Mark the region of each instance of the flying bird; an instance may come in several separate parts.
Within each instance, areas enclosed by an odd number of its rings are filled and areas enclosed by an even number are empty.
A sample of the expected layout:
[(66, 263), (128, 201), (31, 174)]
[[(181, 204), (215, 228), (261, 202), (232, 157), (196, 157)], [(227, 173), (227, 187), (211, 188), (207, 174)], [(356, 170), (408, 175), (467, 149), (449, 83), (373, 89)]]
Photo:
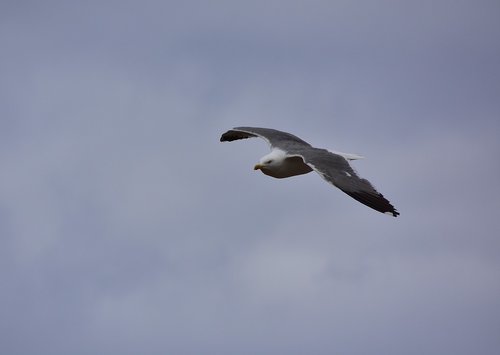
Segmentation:
[(394, 207), (382, 194), (378, 192), (368, 180), (359, 177), (348, 161), (362, 158), (361, 156), (337, 152), (332, 152), (325, 149), (316, 148), (294, 135), (289, 133), (273, 129), (252, 127), (236, 127), (222, 134), (220, 141), (230, 141), (255, 137), (260, 137), (269, 143), (271, 147), (271, 152), (261, 158), (254, 168), (269, 176), (276, 178), (285, 178), (308, 173), (314, 170), (325, 180), (361, 203), (377, 211), (397, 217), (399, 213)]

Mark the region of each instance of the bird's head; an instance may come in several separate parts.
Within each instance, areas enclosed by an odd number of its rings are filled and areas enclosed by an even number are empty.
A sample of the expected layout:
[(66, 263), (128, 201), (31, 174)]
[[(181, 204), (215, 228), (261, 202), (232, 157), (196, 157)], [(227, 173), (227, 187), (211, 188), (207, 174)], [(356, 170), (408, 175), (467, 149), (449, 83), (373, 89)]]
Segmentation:
[(262, 157), (259, 161), (254, 167), (254, 170), (269, 171), (275, 170), (279, 168), (283, 162), (285, 158), (286, 153), (278, 149), (274, 149), (268, 154)]

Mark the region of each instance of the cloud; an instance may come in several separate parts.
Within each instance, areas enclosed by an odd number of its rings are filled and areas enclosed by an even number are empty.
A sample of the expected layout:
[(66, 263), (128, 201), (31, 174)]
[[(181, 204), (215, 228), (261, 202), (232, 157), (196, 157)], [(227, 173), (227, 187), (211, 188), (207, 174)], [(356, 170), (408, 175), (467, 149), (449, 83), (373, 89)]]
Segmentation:
[[(301, 2), (232, 3), (224, 1), (209, 5), (203, 2), (161, 3), (106, 2), (23, 7), (20, 3), (4, 12), (0, 40), (4, 48), (0, 110), (2, 117), (0, 139), (0, 275), (6, 286), (0, 297), (2, 308), (0, 342), (5, 353), (95, 353), (333, 353), (494, 353), (498, 347), (498, 224), (495, 214), (498, 209), (497, 119), (497, 60), (495, 5), (484, 2), (469, 4), (430, 3), (364, 4), (317, 1), (306, 6)], [(287, 130), (321, 147), (363, 154), (367, 159), (353, 163), (360, 174), (374, 183), (402, 212), (396, 220), (371, 211), (312, 174), (276, 181), (252, 170), (253, 165), (269, 148), (259, 139), (222, 144), (218, 140), (221, 132), (243, 123)]]

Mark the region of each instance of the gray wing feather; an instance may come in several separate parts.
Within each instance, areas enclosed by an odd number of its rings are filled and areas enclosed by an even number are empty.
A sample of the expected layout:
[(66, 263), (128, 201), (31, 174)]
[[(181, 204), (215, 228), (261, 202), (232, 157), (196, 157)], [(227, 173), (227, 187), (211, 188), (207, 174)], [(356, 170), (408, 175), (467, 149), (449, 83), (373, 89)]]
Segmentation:
[(260, 137), (267, 141), (272, 147), (281, 149), (287, 152), (295, 147), (311, 147), (311, 145), (294, 135), (289, 133), (273, 129), (253, 127), (236, 127), (226, 132), (221, 136), (220, 141), (232, 141), (240, 139), (244, 139), (254, 137)]
[(383, 213), (390, 213), (395, 217), (399, 214), (394, 207), (382, 194), (378, 192), (368, 180), (360, 178), (344, 157), (330, 152), (324, 149), (310, 148), (300, 153), (306, 163), (322, 176), (326, 181), (332, 184), (353, 198), (369, 207)]

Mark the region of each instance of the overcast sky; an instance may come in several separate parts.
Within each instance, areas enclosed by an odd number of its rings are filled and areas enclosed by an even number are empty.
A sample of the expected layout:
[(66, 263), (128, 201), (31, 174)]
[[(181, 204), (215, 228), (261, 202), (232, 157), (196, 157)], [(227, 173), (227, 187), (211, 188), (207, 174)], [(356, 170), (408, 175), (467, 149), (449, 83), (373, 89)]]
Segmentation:
[[(7, 1), (0, 5), (0, 354), (427, 354), (499, 354), (500, 346), (500, 4), (497, 0), (451, 1), (297, 1)], [(253, 166), (269, 149), (260, 139), (219, 143), (222, 132), (240, 125), (269, 127), (288, 131), (317, 146), (366, 156), (353, 164), (361, 176), (369, 179), (402, 213), (398, 218), (388, 217), (361, 204), (326, 183), (315, 173), (278, 181), (253, 170)]]

